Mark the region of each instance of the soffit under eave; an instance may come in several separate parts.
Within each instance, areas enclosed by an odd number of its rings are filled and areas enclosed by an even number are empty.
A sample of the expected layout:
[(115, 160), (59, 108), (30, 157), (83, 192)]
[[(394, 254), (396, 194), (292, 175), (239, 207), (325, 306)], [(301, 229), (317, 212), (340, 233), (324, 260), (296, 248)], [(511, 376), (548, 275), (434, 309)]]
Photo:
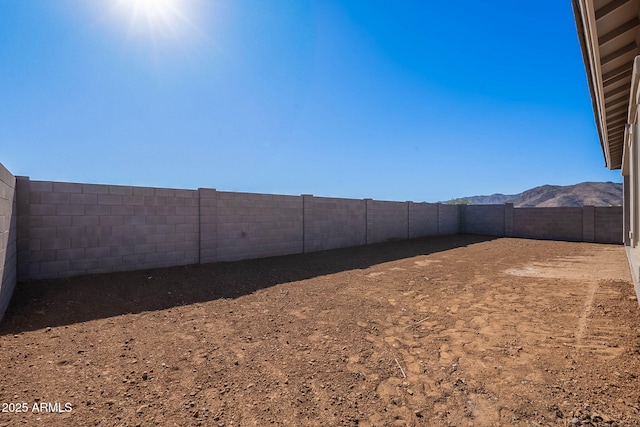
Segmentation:
[(574, 12), (590, 88), (593, 106), (604, 156), (608, 169), (619, 169), (622, 165), (622, 156), (624, 140), (624, 132), (620, 132), (620, 117), (622, 113), (628, 111), (633, 61), (638, 52), (640, 27), (639, 8), (640, 0), (575, 0), (574, 5)]
[(585, 67), (589, 89), (591, 95), (592, 107), (601, 145), (606, 166), (610, 169), (609, 160), (609, 152), (606, 141), (606, 132), (604, 132), (603, 123), (601, 116), (601, 110), (598, 106), (598, 94), (601, 89), (601, 85), (597, 84), (595, 74), (592, 66), (594, 53), (594, 49), (591, 47), (595, 45), (592, 37), (588, 35), (590, 28), (586, 23), (585, 14), (585, 0), (572, 0), (572, 3), (578, 38)]

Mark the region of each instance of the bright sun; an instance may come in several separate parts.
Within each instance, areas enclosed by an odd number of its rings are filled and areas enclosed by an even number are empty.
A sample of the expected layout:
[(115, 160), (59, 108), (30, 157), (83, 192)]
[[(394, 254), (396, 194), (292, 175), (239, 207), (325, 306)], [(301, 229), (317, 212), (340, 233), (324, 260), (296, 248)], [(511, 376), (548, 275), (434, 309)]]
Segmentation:
[(190, 15), (189, 4), (189, 0), (113, 0), (114, 4), (114, 11), (123, 18), (128, 21), (128, 30), (130, 35), (145, 35), (150, 36), (154, 39), (161, 38), (178, 38), (193, 25)]

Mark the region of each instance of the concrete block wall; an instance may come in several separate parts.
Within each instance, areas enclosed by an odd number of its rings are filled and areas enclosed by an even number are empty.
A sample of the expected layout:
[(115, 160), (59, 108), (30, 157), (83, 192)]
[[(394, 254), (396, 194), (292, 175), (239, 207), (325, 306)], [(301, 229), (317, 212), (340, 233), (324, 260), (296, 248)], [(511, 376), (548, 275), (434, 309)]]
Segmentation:
[(498, 236), (556, 240), (579, 241), (603, 243), (622, 243), (622, 230), (623, 224), (622, 207), (595, 207), (591, 206), (577, 207), (539, 208), (514, 208), (511, 203), (502, 205), (460, 205), (461, 232), (473, 234), (480, 234)]
[(0, 304), (5, 300), (16, 280), (29, 280), (210, 262), (266, 257), (324, 250), (399, 239), (455, 234), (460, 232), (499, 236), (620, 243), (622, 232), (622, 208), (515, 208), (511, 205), (456, 205), (315, 197), (311, 195), (295, 196), (226, 192), (203, 188), (193, 190), (39, 181), (32, 181), (27, 177), (14, 177), (2, 167), (0, 174), (1, 225), (4, 262)]
[(402, 202), (380, 201), (370, 199), (366, 199), (367, 227), (367, 243), (372, 243), (381, 242), (398, 239), (407, 239), (409, 234), (409, 217), (408, 204)]
[(472, 234), (479, 234), (496, 236), (575, 241), (622, 244), (623, 216), (622, 207), (595, 207), (591, 206), (577, 207), (535, 208), (514, 208), (512, 203), (501, 205), (460, 205), (461, 232)]
[(217, 261), (218, 217), (218, 197), (216, 189), (207, 189), (199, 188), (199, 205), (200, 223), (199, 227), (200, 237), (199, 241), (200, 255), (200, 263), (208, 263)]
[(555, 240), (576, 241), (583, 241), (583, 208), (577, 207), (554, 207), (552, 208), (515, 208), (513, 214), (513, 237)]
[(2, 318), (7, 308), (17, 282), (17, 224), (16, 179), (1, 163), (0, 165), (0, 319)]
[(366, 215), (366, 200), (315, 197), (311, 195), (303, 195), (304, 223), (304, 252), (312, 252), (352, 246), (365, 245), (367, 240)]
[(19, 203), (18, 213), (21, 218), (20, 238), (23, 244), (19, 262), (21, 279), (26, 280), (170, 266), (199, 262), (199, 200), (197, 191), (158, 188), (38, 181), (21, 178), (21, 190), (28, 199), (28, 203)]
[(291, 196), (264, 194), (223, 192), (217, 192), (217, 245), (215, 261), (227, 261), (293, 254), (303, 252), (303, 200), (301, 196)]
[(506, 203), (504, 206), (504, 237), (513, 237), (514, 230), (513, 229), (513, 217), (514, 207), (513, 203)]
[(17, 268), (18, 280), (22, 280), (28, 276), (30, 257), (30, 244), (29, 239), (30, 219), (28, 214), (29, 210), (29, 178), (17, 176), (16, 179), (16, 199), (17, 205), (16, 209), (17, 219), (17, 259), (18, 257)]
[(428, 236), (435, 236), (439, 234), (438, 229), (438, 221), (440, 204), (420, 203), (408, 202), (409, 216), (409, 238), (416, 238)]
[(584, 206), (582, 212), (582, 241), (589, 242), (595, 242), (595, 206)]
[(622, 244), (624, 236), (623, 235), (623, 209), (622, 205), (617, 207), (594, 207), (594, 242), (606, 243)]
[(472, 234), (481, 234), (495, 236), (505, 236), (505, 205), (460, 205), (462, 216), (461, 231)]
[(460, 205), (439, 204), (438, 225), (438, 235), (445, 235), (456, 234), (460, 232)]

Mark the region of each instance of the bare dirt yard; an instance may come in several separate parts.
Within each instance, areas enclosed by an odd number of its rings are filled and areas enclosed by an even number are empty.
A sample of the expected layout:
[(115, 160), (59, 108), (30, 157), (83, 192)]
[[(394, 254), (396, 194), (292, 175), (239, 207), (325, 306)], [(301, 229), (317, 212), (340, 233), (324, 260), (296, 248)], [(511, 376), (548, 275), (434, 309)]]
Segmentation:
[(2, 369), (0, 426), (15, 426), (437, 426), (640, 426), (640, 313), (622, 246), (513, 239), (496, 239), (461, 235), (399, 242), (286, 257), (82, 277), (20, 284), (0, 329), (0, 365)]

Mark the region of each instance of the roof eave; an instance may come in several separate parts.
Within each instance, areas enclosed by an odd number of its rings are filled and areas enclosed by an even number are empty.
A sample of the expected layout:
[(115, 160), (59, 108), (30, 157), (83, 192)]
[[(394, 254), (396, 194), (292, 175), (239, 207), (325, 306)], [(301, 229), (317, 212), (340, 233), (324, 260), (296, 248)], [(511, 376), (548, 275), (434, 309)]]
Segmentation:
[(607, 137), (607, 133), (603, 124), (601, 102), (597, 101), (604, 99), (601, 85), (597, 84), (598, 80), (598, 73), (602, 76), (602, 72), (600, 68), (597, 49), (598, 43), (597, 39), (594, 39), (597, 31), (590, 31), (588, 36), (586, 30), (590, 24), (585, 19), (585, 11), (581, 0), (572, 0), (573, 9), (580, 46), (585, 67), (586, 75), (591, 97), (593, 111), (604, 159), (606, 167), (611, 170), (620, 169), (622, 162), (613, 162)]

